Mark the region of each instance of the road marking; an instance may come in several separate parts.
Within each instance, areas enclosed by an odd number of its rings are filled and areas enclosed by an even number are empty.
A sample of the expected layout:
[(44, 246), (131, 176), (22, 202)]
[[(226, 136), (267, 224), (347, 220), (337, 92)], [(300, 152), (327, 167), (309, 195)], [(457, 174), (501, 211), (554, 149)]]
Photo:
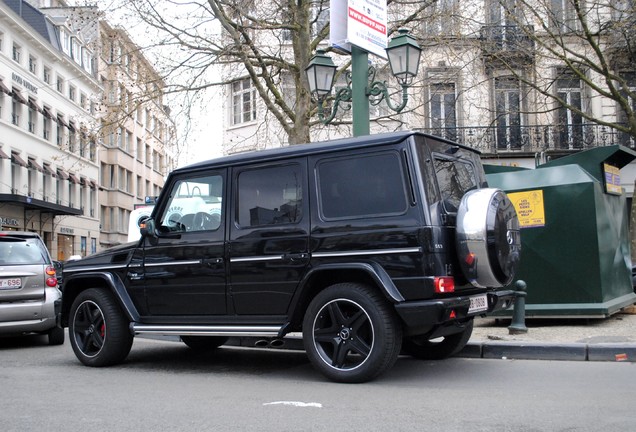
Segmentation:
[(272, 405), (283, 405), (299, 407), (305, 407), (322, 408), (322, 404), (313, 402), (309, 402), (289, 401), (277, 401), (273, 402), (263, 403), (263, 406)]

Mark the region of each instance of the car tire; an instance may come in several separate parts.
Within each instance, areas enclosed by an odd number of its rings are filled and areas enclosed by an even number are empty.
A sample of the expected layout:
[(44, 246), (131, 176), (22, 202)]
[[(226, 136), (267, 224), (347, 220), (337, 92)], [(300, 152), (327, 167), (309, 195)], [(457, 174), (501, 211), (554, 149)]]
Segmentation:
[(405, 337), (403, 341), (402, 348), (403, 352), (416, 358), (428, 360), (441, 360), (453, 356), (462, 350), (468, 342), (473, 332), (474, 320), (472, 319), (466, 323), (464, 329), (458, 333), (431, 340), (414, 337), (413, 338)]
[(391, 306), (381, 294), (368, 286), (356, 283), (340, 283), (329, 287), (317, 295), (311, 302), (305, 314), (303, 322), (303, 342), (309, 359), (315, 368), (328, 378), (337, 382), (357, 383), (371, 380), (392, 367), (399, 355), (402, 339), (402, 328)]
[(115, 299), (111, 293), (103, 289), (92, 288), (80, 293), (71, 306), (69, 318), (69, 336), (72, 348), (78, 358), (84, 365), (96, 367), (107, 366), (117, 364), (123, 361), (129, 353), (133, 342), (133, 336), (129, 330), (129, 323)]
[(185, 345), (194, 350), (199, 351), (203, 351), (212, 350), (217, 348), (225, 344), (229, 338), (220, 336), (180, 336), (181, 340)]
[(49, 345), (53, 346), (54, 345), (60, 345), (64, 344), (65, 338), (65, 333), (63, 328), (56, 326), (51, 329), (47, 332)]

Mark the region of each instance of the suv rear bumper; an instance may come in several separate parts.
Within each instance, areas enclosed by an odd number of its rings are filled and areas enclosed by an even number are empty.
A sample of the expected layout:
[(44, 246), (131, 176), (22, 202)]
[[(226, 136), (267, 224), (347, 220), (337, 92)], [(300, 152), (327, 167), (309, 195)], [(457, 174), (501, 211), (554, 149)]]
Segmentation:
[(468, 312), (470, 304), (470, 296), (465, 296), (441, 299), (407, 302), (400, 303), (395, 305), (395, 309), (407, 328), (421, 328), (435, 326), (451, 321), (459, 320), (474, 316), (491, 313), (498, 310), (509, 308), (514, 302), (514, 290), (502, 290), (502, 291), (487, 292), (488, 302), (488, 310), (470, 314)]
[(61, 311), (61, 291), (57, 288), (46, 288), (44, 301), (39, 300), (5, 303), (0, 303), (0, 335), (10, 335), (14, 334), (46, 332), (60, 323)]

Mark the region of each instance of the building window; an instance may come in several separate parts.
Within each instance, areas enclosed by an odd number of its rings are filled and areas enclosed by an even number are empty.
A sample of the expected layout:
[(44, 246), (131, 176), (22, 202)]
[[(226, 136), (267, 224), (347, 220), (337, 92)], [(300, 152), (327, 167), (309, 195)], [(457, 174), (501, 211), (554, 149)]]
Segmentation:
[(28, 113), (28, 128), (29, 132), (34, 133), (35, 133), (35, 125), (36, 113), (34, 109), (30, 107), (29, 106)]
[(71, 101), (75, 101), (76, 97), (76, 89), (74, 86), (70, 85), (69, 86), (69, 98)]
[(21, 104), (17, 101), (15, 99), (12, 99), (12, 124), (18, 126), (20, 125), (20, 118)]
[(143, 162), (144, 150), (144, 148), (142, 140), (139, 138), (137, 138), (136, 155), (137, 160), (141, 162)]
[(429, 35), (455, 35), (459, 34), (460, 27), (459, 22), (459, 0), (439, 0), (433, 3), (428, 9), (430, 13), (425, 19), (424, 23), (425, 29), (425, 33)]
[(62, 76), (58, 75), (57, 77), (56, 88), (59, 93), (63, 93), (64, 91), (64, 79)]
[(499, 77), (495, 79), (495, 108), (496, 136), (497, 148), (502, 149), (511, 149), (520, 148), (522, 144), (521, 135), (521, 97), (519, 80), (514, 77)]
[(256, 89), (251, 85), (251, 80), (248, 78), (232, 83), (232, 110), (233, 108), (232, 122), (234, 125), (243, 123), (250, 122), (256, 119)]
[(51, 82), (51, 69), (45, 66), (43, 69), (43, 79), (45, 83), (50, 84)]
[(15, 62), (20, 63), (21, 59), (21, 47), (18, 45), (14, 43), (13, 46), (12, 57)]
[(456, 91), (454, 83), (434, 83), (430, 85), (430, 122), (432, 133), (450, 140), (455, 141), (457, 137)]
[[(555, 31), (563, 33), (570, 33), (580, 30), (580, 23), (572, 0), (551, 0), (551, 9), (549, 18), (550, 22), (550, 27)], [(575, 2), (581, 7), (582, 7), (582, 2)]]
[(50, 118), (45, 115), (41, 117), (43, 117), (43, 137), (46, 141), (50, 139)]
[(37, 71), (37, 62), (36, 58), (30, 55), (29, 58), (29, 71), (33, 74), (35, 75)]
[(558, 148), (568, 149), (581, 148), (583, 144), (583, 118), (580, 112), (582, 108), (582, 98), (581, 81), (572, 71), (566, 70), (560, 70), (556, 80), (557, 97), (562, 101), (557, 110), (556, 144)]

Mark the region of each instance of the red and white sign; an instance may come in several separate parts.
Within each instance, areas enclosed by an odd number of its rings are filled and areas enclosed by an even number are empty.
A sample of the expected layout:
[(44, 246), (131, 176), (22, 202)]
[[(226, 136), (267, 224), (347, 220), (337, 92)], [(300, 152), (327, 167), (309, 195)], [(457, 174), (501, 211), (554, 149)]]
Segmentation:
[(387, 33), (387, 0), (330, 0), (330, 44), (350, 53), (352, 44), (368, 52), (386, 59)]

